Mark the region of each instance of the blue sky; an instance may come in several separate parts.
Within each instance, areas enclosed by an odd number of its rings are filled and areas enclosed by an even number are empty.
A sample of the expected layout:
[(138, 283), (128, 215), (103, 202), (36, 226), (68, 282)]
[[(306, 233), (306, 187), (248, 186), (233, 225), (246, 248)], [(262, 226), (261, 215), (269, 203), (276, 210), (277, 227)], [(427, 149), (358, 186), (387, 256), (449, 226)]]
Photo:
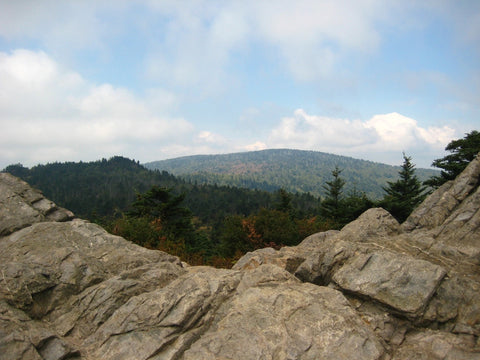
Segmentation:
[(0, 0), (0, 168), (19, 162), (27, 166), (56, 161), (87, 161), (121, 155), (144, 162), (186, 155), (224, 153), (275, 148), (290, 148), (322, 151), (396, 165), (401, 164), (403, 150), (420, 167), (428, 167), (434, 159), (444, 156), (444, 149), (448, 142), (480, 127), (480, 1), (474, 0), (316, 0), (276, 1), (246, 0), (238, 1), (190, 0), (180, 1), (128, 0), (104, 1)]

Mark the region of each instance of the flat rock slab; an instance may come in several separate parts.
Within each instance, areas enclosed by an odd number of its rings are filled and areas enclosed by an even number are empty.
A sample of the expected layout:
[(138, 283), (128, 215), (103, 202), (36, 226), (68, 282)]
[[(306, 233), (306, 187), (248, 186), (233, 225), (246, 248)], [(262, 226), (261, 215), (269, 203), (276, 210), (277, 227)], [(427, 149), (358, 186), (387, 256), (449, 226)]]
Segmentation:
[(189, 272), (170, 283), (166, 286), (150, 292), (146, 292), (132, 298), (114, 312), (112, 316), (87, 340), (92, 354), (88, 359), (126, 359), (178, 359), (184, 349), (189, 347), (191, 343), (197, 339), (209, 324), (216, 310), (225, 300), (231, 296), (240, 281), (242, 274), (236, 271), (215, 269), (206, 267), (191, 267)]
[(381, 359), (384, 354), (384, 349), (370, 328), (351, 307), (342, 293), (336, 290), (305, 283), (288, 282), (282, 284), (262, 284), (248, 288), (238, 293), (231, 303), (225, 305), (218, 313), (212, 327), (184, 353), (183, 360), (239, 359)]
[(342, 289), (362, 296), (366, 296), (389, 306), (406, 315), (418, 315), (424, 309), (447, 272), (441, 267), (423, 260), (415, 259), (406, 255), (401, 257), (397, 254), (386, 251), (379, 251), (374, 253), (357, 255), (351, 259), (333, 275), (333, 281)]
[(408, 360), (412, 359), (427, 360), (431, 359), (460, 360), (480, 360), (480, 352), (472, 350), (475, 346), (475, 338), (472, 336), (457, 336), (453, 334), (429, 330), (410, 334), (395, 353), (392, 360)]
[(164, 263), (169, 269), (172, 263), (181, 274), (182, 267), (178, 258), (159, 251), (152, 251), (131, 243), (120, 237), (112, 235), (97, 225), (80, 220), (64, 222), (43, 222), (34, 224), (0, 239), (0, 298), (6, 300), (9, 304), (25, 311), (35, 318), (41, 318), (69, 300), (73, 296), (92, 286), (128, 270), (150, 264), (163, 268)]

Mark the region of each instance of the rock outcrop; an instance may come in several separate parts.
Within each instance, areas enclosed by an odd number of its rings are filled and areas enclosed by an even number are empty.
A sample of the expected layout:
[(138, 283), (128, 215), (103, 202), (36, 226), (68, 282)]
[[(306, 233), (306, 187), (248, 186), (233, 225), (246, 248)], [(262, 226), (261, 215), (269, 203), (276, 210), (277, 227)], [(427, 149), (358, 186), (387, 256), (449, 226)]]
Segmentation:
[(189, 266), (163, 252), (145, 249), (108, 233), (99, 226), (73, 217), (73, 213), (58, 207), (22, 181), (6, 173), (0, 173), (0, 359), (297, 359), (480, 359), (480, 157), (476, 158), (458, 178), (437, 190), (401, 225), (384, 209), (370, 209), (340, 231), (330, 231), (310, 236), (297, 246), (279, 249), (263, 249), (244, 255), (231, 270)]

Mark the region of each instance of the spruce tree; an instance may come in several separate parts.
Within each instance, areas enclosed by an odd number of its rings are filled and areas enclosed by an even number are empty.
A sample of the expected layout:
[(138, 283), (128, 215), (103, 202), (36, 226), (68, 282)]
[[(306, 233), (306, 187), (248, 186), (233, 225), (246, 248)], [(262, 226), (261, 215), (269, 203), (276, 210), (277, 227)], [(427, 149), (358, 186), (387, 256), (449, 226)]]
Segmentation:
[(435, 188), (440, 186), (447, 181), (455, 179), (475, 157), (480, 151), (480, 132), (473, 130), (462, 139), (453, 140), (446, 146), (445, 150), (452, 153), (442, 158), (434, 160), (432, 166), (442, 169), (440, 176), (434, 176), (424, 182), (424, 184)]
[(426, 187), (422, 185), (415, 174), (415, 165), (411, 162), (411, 158), (403, 154), (404, 161), (399, 172), (400, 179), (394, 182), (387, 182), (388, 186), (383, 188), (386, 194), (380, 205), (388, 211), (401, 223), (407, 218), (417, 205), (418, 205), (425, 199), (426, 195), (425, 191)]
[(161, 234), (172, 240), (184, 239), (187, 245), (194, 246), (195, 237), (194, 230), (192, 223), (192, 214), (189, 209), (182, 206), (185, 194), (177, 195), (172, 195), (172, 189), (157, 186), (153, 186), (150, 190), (142, 194), (137, 194), (137, 198), (132, 204), (132, 209), (127, 214), (128, 217), (137, 218), (144, 218), (149, 220), (155, 222)]
[(341, 222), (340, 220), (342, 216), (342, 200), (343, 188), (345, 184), (345, 180), (339, 176), (342, 171), (337, 165), (332, 172), (333, 180), (325, 183), (327, 184), (322, 187), (326, 190), (326, 195), (324, 199), (321, 204), (321, 212), (324, 217), (332, 219), (337, 222)]

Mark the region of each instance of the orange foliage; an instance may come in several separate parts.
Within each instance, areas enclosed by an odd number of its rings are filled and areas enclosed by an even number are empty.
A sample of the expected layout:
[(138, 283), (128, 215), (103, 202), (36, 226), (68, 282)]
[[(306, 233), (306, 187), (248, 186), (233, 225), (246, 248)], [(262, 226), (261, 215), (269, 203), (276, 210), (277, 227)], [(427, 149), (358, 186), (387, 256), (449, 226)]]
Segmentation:
[(245, 232), (246, 232), (248, 240), (252, 245), (254, 249), (256, 249), (264, 247), (262, 236), (256, 231), (254, 221), (249, 218), (247, 218), (242, 220), (242, 227)]

